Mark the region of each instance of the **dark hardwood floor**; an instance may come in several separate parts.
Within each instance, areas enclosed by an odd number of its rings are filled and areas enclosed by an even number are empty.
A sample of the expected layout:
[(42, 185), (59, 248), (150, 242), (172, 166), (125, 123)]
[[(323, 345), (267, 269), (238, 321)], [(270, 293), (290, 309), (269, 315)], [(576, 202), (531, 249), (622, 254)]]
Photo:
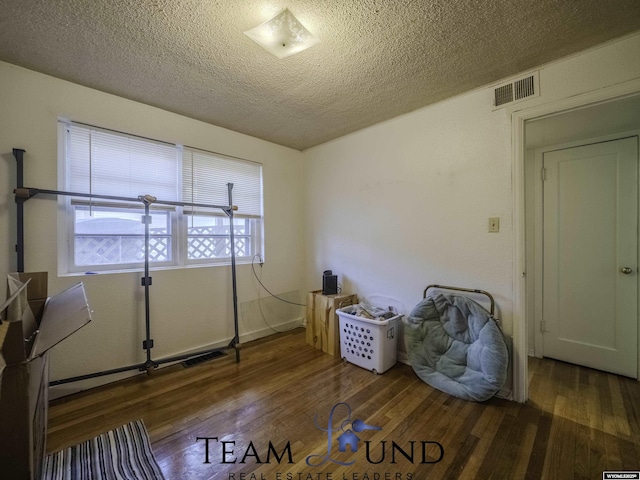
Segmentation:
[[(306, 346), (303, 328), (250, 343), (243, 348), (240, 364), (232, 354), (188, 368), (178, 365), (54, 401), (49, 410), (48, 451), (55, 451), (141, 417), (149, 432), (154, 452), (167, 479), (293, 480), (546, 479), (601, 479), (603, 470), (640, 470), (640, 382), (630, 379), (551, 360), (529, 359), (530, 399), (526, 405), (495, 398), (483, 403), (467, 402), (437, 391), (420, 381), (409, 366), (399, 364), (379, 376)], [(339, 451), (339, 435), (342, 441), (358, 447), (358, 452)], [(363, 429), (357, 419), (382, 430)], [(332, 410), (332, 431), (327, 431)]]

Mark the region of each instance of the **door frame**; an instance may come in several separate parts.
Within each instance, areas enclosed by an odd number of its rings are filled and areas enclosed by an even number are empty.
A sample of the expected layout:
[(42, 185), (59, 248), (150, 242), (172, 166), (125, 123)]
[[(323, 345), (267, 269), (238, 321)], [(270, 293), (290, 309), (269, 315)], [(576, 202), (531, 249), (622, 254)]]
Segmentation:
[[(570, 110), (621, 99), (640, 93), (640, 78), (627, 82), (542, 105), (512, 112), (511, 116), (513, 219), (513, 299), (513, 400), (524, 403), (528, 398), (528, 323), (535, 320), (527, 316), (527, 273), (525, 199), (525, 162), (527, 157), (525, 137), (527, 121), (566, 112)], [(534, 281), (532, 277), (529, 282)]]

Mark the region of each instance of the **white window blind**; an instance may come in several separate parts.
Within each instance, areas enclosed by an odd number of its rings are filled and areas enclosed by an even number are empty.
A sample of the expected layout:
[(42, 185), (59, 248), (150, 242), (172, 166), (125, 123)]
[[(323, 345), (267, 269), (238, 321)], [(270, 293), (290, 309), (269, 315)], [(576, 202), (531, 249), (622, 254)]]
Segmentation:
[(139, 195), (149, 194), (163, 200), (174, 201), (178, 200), (178, 188), (176, 180), (179, 171), (179, 150), (177, 146), (76, 124), (66, 124), (67, 144), (67, 189), (75, 192), (138, 198)]
[(187, 148), (184, 148), (182, 166), (182, 201), (190, 203), (201, 203), (217, 205), (228, 205), (228, 183), (233, 183), (232, 197), (233, 203), (238, 209), (234, 216), (250, 218), (262, 218), (262, 168), (260, 164)]

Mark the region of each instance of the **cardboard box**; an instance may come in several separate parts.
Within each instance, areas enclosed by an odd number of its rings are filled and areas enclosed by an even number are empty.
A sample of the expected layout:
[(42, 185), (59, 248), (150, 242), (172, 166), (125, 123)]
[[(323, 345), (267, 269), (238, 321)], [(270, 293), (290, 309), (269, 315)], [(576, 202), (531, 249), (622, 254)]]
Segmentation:
[(7, 299), (0, 308), (0, 399), (0, 470), (2, 477), (20, 480), (39, 480), (46, 451), (49, 370), (48, 353), (51, 348), (86, 324), (91, 320), (90, 311), (82, 282), (54, 296), (47, 298), (47, 272), (9, 274)]
[(358, 302), (356, 294), (347, 294), (323, 295), (321, 290), (309, 292), (307, 300), (306, 317), (306, 343), (329, 354), (338, 358), (340, 357), (340, 341), (339, 322), (336, 311), (340, 308), (354, 304)]

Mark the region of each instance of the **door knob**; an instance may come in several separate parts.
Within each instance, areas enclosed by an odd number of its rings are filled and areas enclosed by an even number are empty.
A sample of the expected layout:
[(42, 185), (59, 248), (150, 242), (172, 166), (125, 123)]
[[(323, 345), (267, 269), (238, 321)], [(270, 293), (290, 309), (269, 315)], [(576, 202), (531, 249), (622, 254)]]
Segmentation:
[(619, 270), (624, 274), (631, 274), (633, 270), (629, 267), (623, 267)]

